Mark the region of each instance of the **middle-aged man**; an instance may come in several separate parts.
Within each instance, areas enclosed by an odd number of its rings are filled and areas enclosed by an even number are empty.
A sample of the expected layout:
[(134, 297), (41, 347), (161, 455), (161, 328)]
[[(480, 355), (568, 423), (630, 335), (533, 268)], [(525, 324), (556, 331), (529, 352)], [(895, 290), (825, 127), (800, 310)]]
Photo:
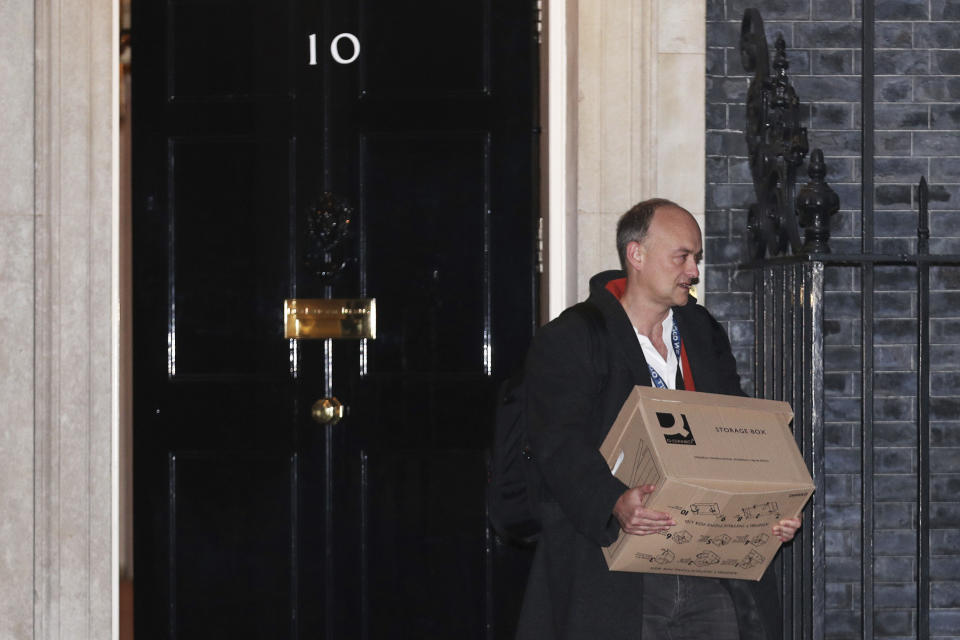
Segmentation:
[[(668, 200), (656, 199), (639, 203), (621, 217), (617, 227), (617, 247), (623, 270), (603, 272), (591, 278), (589, 302), (600, 313), (568, 310), (542, 328), (530, 349), (525, 376), (528, 396), (528, 440), (542, 479), (541, 534), (527, 587), (518, 632), (518, 639), (657, 639), (770, 640), (780, 637), (779, 602), (772, 568), (760, 582), (609, 571), (600, 548), (615, 542), (621, 529), (631, 535), (662, 533), (675, 525), (668, 514), (643, 507), (652, 486), (628, 487), (612, 475), (598, 449), (632, 387), (636, 384), (744, 396), (726, 332), (704, 308), (690, 301), (689, 288), (698, 281), (702, 249), (700, 229), (692, 214)], [(771, 532), (785, 542), (792, 539), (801, 521), (785, 518)]]

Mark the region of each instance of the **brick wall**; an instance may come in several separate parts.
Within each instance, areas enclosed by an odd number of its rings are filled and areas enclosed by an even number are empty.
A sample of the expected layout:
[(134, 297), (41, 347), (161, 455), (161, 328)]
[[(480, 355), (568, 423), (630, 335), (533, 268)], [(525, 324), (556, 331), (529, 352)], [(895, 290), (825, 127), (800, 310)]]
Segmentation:
[[(841, 197), (841, 210), (832, 222), (834, 252), (859, 251), (860, 241), (860, 2), (853, 0), (707, 0), (707, 118), (706, 252), (709, 306), (728, 328), (743, 373), (751, 374), (753, 348), (751, 273), (740, 270), (748, 204), (754, 200), (743, 135), (747, 77), (740, 64), (738, 45), (740, 23), (745, 7), (757, 7), (764, 17), (772, 57), (775, 34), (782, 33), (787, 43), (790, 76), (804, 104), (811, 148), (823, 148), (829, 167), (828, 180)], [(923, 174), (931, 183), (931, 253), (960, 252), (960, 0), (876, 0), (875, 248), (879, 252), (913, 252), (916, 240), (915, 184)], [(915, 623), (916, 473), (916, 274), (909, 268), (879, 268), (876, 274), (875, 359), (875, 636), (887, 638), (912, 638)], [(826, 393), (827, 607), (827, 638), (860, 638), (860, 626), (860, 279), (858, 269), (835, 267), (827, 269), (825, 340)], [(932, 571), (930, 635), (939, 638), (960, 638), (960, 320), (960, 268), (934, 268), (931, 275), (932, 333), (931, 428), (931, 535)]]

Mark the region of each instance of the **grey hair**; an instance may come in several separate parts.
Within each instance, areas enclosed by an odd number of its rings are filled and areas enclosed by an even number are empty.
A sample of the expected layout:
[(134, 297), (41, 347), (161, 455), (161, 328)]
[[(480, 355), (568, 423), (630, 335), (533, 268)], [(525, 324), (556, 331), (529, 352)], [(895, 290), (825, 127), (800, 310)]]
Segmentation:
[(621, 216), (617, 224), (616, 235), (617, 250), (622, 269), (626, 269), (627, 261), (626, 257), (627, 245), (631, 242), (643, 242), (648, 232), (651, 221), (657, 209), (664, 206), (673, 206), (685, 210), (674, 202), (663, 198), (652, 198), (638, 203)]

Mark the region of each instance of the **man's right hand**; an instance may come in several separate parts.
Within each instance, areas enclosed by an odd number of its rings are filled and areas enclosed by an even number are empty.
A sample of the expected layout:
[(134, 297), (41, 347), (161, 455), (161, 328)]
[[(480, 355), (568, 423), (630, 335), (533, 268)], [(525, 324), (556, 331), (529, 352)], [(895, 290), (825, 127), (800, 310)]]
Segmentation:
[(623, 531), (629, 534), (638, 535), (646, 535), (663, 532), (677, 523), (666, 513), (648, 509), (643, 506), (648, 495), (655, 490), (655, 485), (642, 485), (624, 492), (617, 501), (613, 510), (613, 514), (618, 520)]

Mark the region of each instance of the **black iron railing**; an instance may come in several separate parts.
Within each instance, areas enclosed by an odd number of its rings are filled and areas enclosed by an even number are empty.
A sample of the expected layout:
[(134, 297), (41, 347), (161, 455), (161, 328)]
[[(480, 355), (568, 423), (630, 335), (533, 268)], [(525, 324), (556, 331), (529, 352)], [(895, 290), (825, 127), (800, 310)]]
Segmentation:
[(824, 454), (824, 273), (829, 266), (858, 269), (861, 322), (860, 395), (861, 437), (860, 441), (861, 555), (860, 613), (862, 638), (874, 638), (874, 534), (876, 529), (874, 483), (874, 352), (875, 270), (883, 265), (915, 268), (917, 288), (918, 408), (916, 413), (917, 457), (916, 639), (929, 639), (930, 587), (930, 282), (930, 266), (960, 266), (960, 255), (929, 255), (928, 187), (923, 177), (916, 188), (919, 211), (916, 253), (908, 254), (879, 254), (874, 251), (874, 77), (874, 1), (864, 0), (862, 12), (862, 149), (861, 252), (833, 253), (830, 249), (830, 217), (839, 209), (839, 200), (825, 180), (826, 170), (820, 150), (810, 153), (810, 182), (795, 193), (795, 174), (807, 153), (807, 136), (799, 117), (799, 100), (788, 79), (784, 40), (778, 37), (771, 76), (763, 19), (755, 9), (746, 10), (741, 33), (741, 51), (745, 69), (754, 74), (747, 98), (746, 132), (756, 199), (748, 214), (748, 263), (742, 266), (754, 271), (755, 379), (757, 396), (788, 401), (795, 410), (794, 430), (818, 489), (805, 511), (805, 523), (796, 542), (781, 554), (780, 565), (784, 613), (784, 638), (824, 639), (826, 614), (826, 504)]

